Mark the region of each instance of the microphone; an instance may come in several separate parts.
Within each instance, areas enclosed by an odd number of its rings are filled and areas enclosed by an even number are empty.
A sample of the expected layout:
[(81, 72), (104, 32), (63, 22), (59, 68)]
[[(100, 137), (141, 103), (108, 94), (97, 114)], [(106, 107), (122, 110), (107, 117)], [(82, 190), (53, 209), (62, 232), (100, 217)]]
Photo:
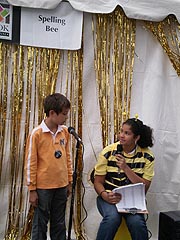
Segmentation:
[(118, 144), (117, 147), (116, 154), (122, 154), (123, 148), (121, 144)]
[(76, 133), (74, 128), (72, 127), (68, 127), (68, 132), (73, 135), (78, 142), (82, 143), (82, 141), (78, 134)]

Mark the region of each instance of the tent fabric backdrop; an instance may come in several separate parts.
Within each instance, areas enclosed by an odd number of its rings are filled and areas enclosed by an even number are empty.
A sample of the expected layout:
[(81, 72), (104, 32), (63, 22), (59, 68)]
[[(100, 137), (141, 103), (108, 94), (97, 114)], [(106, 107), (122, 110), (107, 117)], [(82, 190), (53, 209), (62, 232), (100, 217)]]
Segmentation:
[[(137, 21), (135, 59), (131, 103), (131, 117), (138, 113), (140, 118), (154, 129), (155, 143), (153, 150), (156, 158), (155, 165), (155, 175), (150, 189), (147, 195), (147, 199), (149, 212), (148, 227), (151, 231), (153, 235), (151, 239), (156, 240), (158, 232), (158, 224), (159, 212), (163, 211), (176, 210), (180, 209), (179, 203), (180, 193), (180, 181), (179, 172), (180, 156), (179, 152), (180, 146), (180, 108), (178, 104), (179, 100), (180, 81), (167, 56), (158, 42), (151, 33), (144, 28), (144, 22)], [(83, 140), (85, 147), (83, 179), (86, 191), (84, 202), (88, 215), (84, 223), (85, 232), (88, 240), (94, 240), (101, 217), (98, 212), (96, 206), (96, 194), (92, 186), (88, 181), (89, 172), (96, 162), (97, 157), (102, 148), (101, 125), (100, 114), (98, 100), (98, 94), (96, 86), (94, 64), (93, 39), (91, 29), (91, 14), (85, 14), (84, 41), (83, 92)], [(1, 240), (3, 237), (3, 232), (5, 228), (5, 222), (7, 211), (7, 192), (1, 193), (1, 199), (5, 200), (1, 201), (0, 224)]]
[[(123, 9), (127, 16), (127, 17), (137, 19), (153, 21), (160, 21), (170, 14), (174, 14), (180, 22), (180, 1), (176, 0), (160, 0), (156, 1), (152, 0), (140, 0), (136, 1), (132, 0), (98, 0), (94, 1), (90, 0), (68, 0), (74, 9), (81, 11), (95, 13), (110, 13), (115, 9), (117, 5), (120, 5)], [(34, 0), (28, 1), (30, 0), (8, 0), (9, 3), (16, 6), (50, 9), (55, 8), (62, 0)]]
[[(151, 33), (146, 30), (143, 22), (137, 20), (135, 59), (131, 103), (131, 117), (137, 113), (144, 123), (149, 125), (154, 129), (155, 143), (153, 149), (156, 158), (155, 167), (155, 175), (150, 189), (147, 195), (148, 206), (149, 212), (148, 227), (153, 234), (152, 240), (157, 239), (158, 229), (158, 219), (160, 211), (179, 210), (180, 184), (179, 170), (180, 158), (179, 154), (180, 144), (180, 112), (179, 101), (180, 81), (167, 56), (158, 42)], [(98, 93), (96, 87), (94, 64), (93, 39), (91, 28), (91, 14), (86, 13), (84, 16), (84, 55), (83, 78), (83, 125), (82, 129), (83, 133), (83, 140), (85, 147), (83, 179), (86, 191), (84, 203), (88, 214), (88, 216), (84, 223), (85, 230), (88, 240), (94, 240), (99, 223), (101, 219), (96, 207), (96, 194), (92, 186), (88, 181), (89, 172), (96, 162), (97, 157), (102, 148), (100, 116), (98, 100)], [(7, 208), (6, 201), (8, 194), (7, 192), (1, 192), (0, 195), (3, 200), (1, 203), (0, 222), (0, 236), (3, 237), (3, 232), (5, 228), (5, 221), (7, 213)]]
[[(159, 212), (164, 211), (175, 211), (180, 209), (180, 178), (179, 174), (180, 162), (180, 155), (179, 151), (180, 147), (180, 108), (179, 104), (180, 80), (169, 59), (159, 43), (150, 32), (146, 30), (142, 21), (137, 21), (136, 34), (136, 45), (135, 50), (136, 56), (135, 58), (131, 102), (131, 118), (138, 112), (139, 118), (143, 120), (145, 124), (150, 125), (154, 130), (154, 135), (155, 143), (152, 149), (155, 155), (155, 176), (147, 195), (147, 202), (149, 213), (149, 217), (147, 222), (149, 230), (153, 233), (151, 240), (158, 240), (158, 230)], [(86, 148), (85, 153), (85, 164), (83, 174), (86, 188), (85, 201), (85, 205), (88, 213), (88, 217), (85, 223), (86, 232), (89, 240), (94, 240), (98, 225), (101, 219), (96, 207), (96, 194), (93, 188), (87, 181), (89, 171), (95, 162), (99, 152), (102, 148), (100, 136), (100, 117), (98, 107), (98, 99), (93, 67), (93, 54), (89, 49), (93, 48), (90, 32), (90, 17), (87, 13), (85, 16), (85, 36), (87, 36), (84, 47), (85, 48), (84, 57), (85, 64), (84, 67), (84, 77), (83, 92), (85, 104), (84, 113), (84, 126), (83, 124), (84, 133), (83, 137)], [(95, 157), (94, 155), (93, 147), (95, 151)]]
[(158, 220), (159, 212), (164, 211), (175, 211), (180, 209), (179, 203), (180, 193), (180, 178), (179, 174), (180, 162), (180, 111), (179, 100), (180, 84), (180, 80), (161, 47), (153, 37), (139, 25), (137, 32), (136, 52), (139, 58), (135, 61), (133, 82), (131, 111), (132, 117), (137, 111), (144, 122), (152, 126), (154, 130), (154, 134), (155, 144), (153, 148), (155, 155), (155, 176), (147, 196), (148, 206), (150, 213), (148, 221), (148, 225), (153, 233), (153, 239), (157, 239), (158, 225)]

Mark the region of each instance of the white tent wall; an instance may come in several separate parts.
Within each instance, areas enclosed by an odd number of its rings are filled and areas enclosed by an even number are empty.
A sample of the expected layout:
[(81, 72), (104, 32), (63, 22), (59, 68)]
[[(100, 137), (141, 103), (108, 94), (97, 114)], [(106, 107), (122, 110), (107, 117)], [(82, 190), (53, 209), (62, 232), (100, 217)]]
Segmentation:
[[(180, 84), (180, 80), (170, 62), (168, 57), (159, 43), (150, 32), (145, 29), (143, 21), (137, 21), (135, 57), (131, 103), (131, 115), (133, 117), (137, 113), (144, 123), (151, 126), (154, 130), (154, 135), (155, 143), (153, 149), (156, 158), (155, 165), (155, 176), (151, 186), (147, 195), (147, 202), (149, 213), (148, 222), (147, 220), (149, 230), (153, 233), (152, 240), (158, 239), (158, 233), (159, 213), (162, 211), (175, 211), (179, 209), (180, 179), (179, 173), (180, 158), (179, 153), (180, 123), (179, 119), (180, 115), (179, 100)], [(85, 200), (85, 204), (88, 214), (85, 224), (85, 230), (89, 240), (94, 240), (99, 223), (101, 219), (96, 207), (96, 195), (92, 186), (87, 182), (88, 174), (96, 162), (95, 156), (97, 157), (102, 148), (100, 118), (98, 100), (98, 94), (96, 89), (95, 74), (93, 66), (94, 62), (93, 49), (93, 41), (91, 31), (91, 14), (85, 14), (84, 35), (84, 60), (83, 93), (84, 114), (83, 137), (85, 148), (83, 179), (86, 189)]]
[[(150, 125), (154, 130), (155, 143), (153, 150), (156, 158), (155, 163), (155, 176), (147, 196), (147, 201), (149, 213), (148, 226), (153, 235), (151, 240), (158, 240), (158, 230), (159, 212), (173, 210), (175, 211), (179, 209), (180, 183), (180, 174), (179, 176), (180, 160), (179, 152), (180, 146), (180, 109), (179, 104), (180, 80), (172, 66), (167, 56), (158, 42), (151, 33), (145, 29), (142, 21), (137, 21), (135, 57), (131, 104), (131, 117), (138, 113), (139, 118), (143, 120), (145, 124)], [(102, 149), (101, 126), (98, 98), (98, 94), (96, 84), (94, 66), (94, 59), (93, 38), (91, 26), (92, 22), (92, 14), (84, 13), (84, 39), (83, 96), (83, 141), (85, 148), (84, 161), (83, 180), (86, 192), (85, 193), (84, 204), (88, 214), (87, 218), (84, 223), (85, 230), (88, 240), (94, 240), (101, 218), (96, 207), (96, 194), (91, 184), (87, 181), (89, 172), (93, 167), (96, 162), (96, 158)], [(3, 193), (1, 191), (0, 196), (2, 200), (0, 210), (0, 239), (3, 239), (3, 233), (5, 228), (7, 213), (7, 192)]]
[(152, 35), (142, 27), (140, 22), (138, 21), (136, 45), (136, 53), (138, 57), (135, 61), (132, 92), (131, 111), (132, 116), (137, 112), (144, 122), (150, 125), (154, 130), (154, 135), (155, 143), (153, 149), (156, 158), (155, 165), (155, 175), (150, 189), (147, 195), (148, 208), (150, 213), (149, 216), (148, 225), (153, 234), (153, 239), (157, 239), (159, 212), (164, 211), (175, 211), (179, 209), (180, 179), (178, 172), (179, 172), (180, 163), (179, 146), (180, 132), (179, 127), (180, 123), (179, 119), (180, 113), (179, 103), (180, 80), (170, 62), (166, 54), (158, 42)]
[[(52, 9), (57, 7), (60, 2), (64, 1), (70, 3), (74, 9), (85, 12), (98, 13), (109, 13), (115, 10), (116, 6), (121, 6), (128, 17), (136, 19), (154, 21), (160, 21), (170, 14), (174, 14), (177, 18), (179, 22), (180, 18), (180, 0), (160, 0), (156, 1), (152, 0), (140, 0), (136, 1), (132, 0), (98, 0), (94, 1), (90, 0), (50, 0), (52, 1), (46, 0), (8, 0), (9, 3), (16, 6), (28, 7), (35, 8)], [(2, 0), (5, 1), (7, 0)]]

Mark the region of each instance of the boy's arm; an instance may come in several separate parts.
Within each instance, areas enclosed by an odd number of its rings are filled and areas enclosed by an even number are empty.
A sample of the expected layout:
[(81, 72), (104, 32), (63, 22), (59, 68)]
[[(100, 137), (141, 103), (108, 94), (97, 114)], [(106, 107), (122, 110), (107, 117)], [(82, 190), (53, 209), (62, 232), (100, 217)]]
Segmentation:
[(25, 171), (26, 181), (29, 191), (36, 190), (36, 186), (37, 170), (37, 142), (35, 136), (32, 134), (28, 137), (26, 145), (25, 163)]

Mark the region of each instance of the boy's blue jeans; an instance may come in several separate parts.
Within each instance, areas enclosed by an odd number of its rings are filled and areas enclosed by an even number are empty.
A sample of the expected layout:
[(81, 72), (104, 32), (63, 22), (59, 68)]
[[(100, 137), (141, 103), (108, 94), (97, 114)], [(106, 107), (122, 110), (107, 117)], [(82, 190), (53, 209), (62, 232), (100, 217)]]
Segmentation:
[(65, 240), (66, 238), (65, 216), (65, 212), (67, 199), (67, 187), (62, 187), (64, 188), (50, 189), (37, 189), (38, 197), (38, 205), (35, 209), (32, 226), (31, 239), (32, 240), (46, 240), (47, 238), (47, 226), (49, 219), (50, 221), (50, 234), (51, 240)]
[(124, 213), (118, 213), (116, 206), (108, 203), (98, 196), (97, 199), (97, 207), (99, 211), (103, 218), (100, 224), (96, 240), (113, 240), (120, 225), (122, 220), (122, 217), (124, 217), (128, 228), (131, 235), (132, 240), (148, 240), (148, 232), (144, 216), (143, 214), (134, 214), (136, 215)]

